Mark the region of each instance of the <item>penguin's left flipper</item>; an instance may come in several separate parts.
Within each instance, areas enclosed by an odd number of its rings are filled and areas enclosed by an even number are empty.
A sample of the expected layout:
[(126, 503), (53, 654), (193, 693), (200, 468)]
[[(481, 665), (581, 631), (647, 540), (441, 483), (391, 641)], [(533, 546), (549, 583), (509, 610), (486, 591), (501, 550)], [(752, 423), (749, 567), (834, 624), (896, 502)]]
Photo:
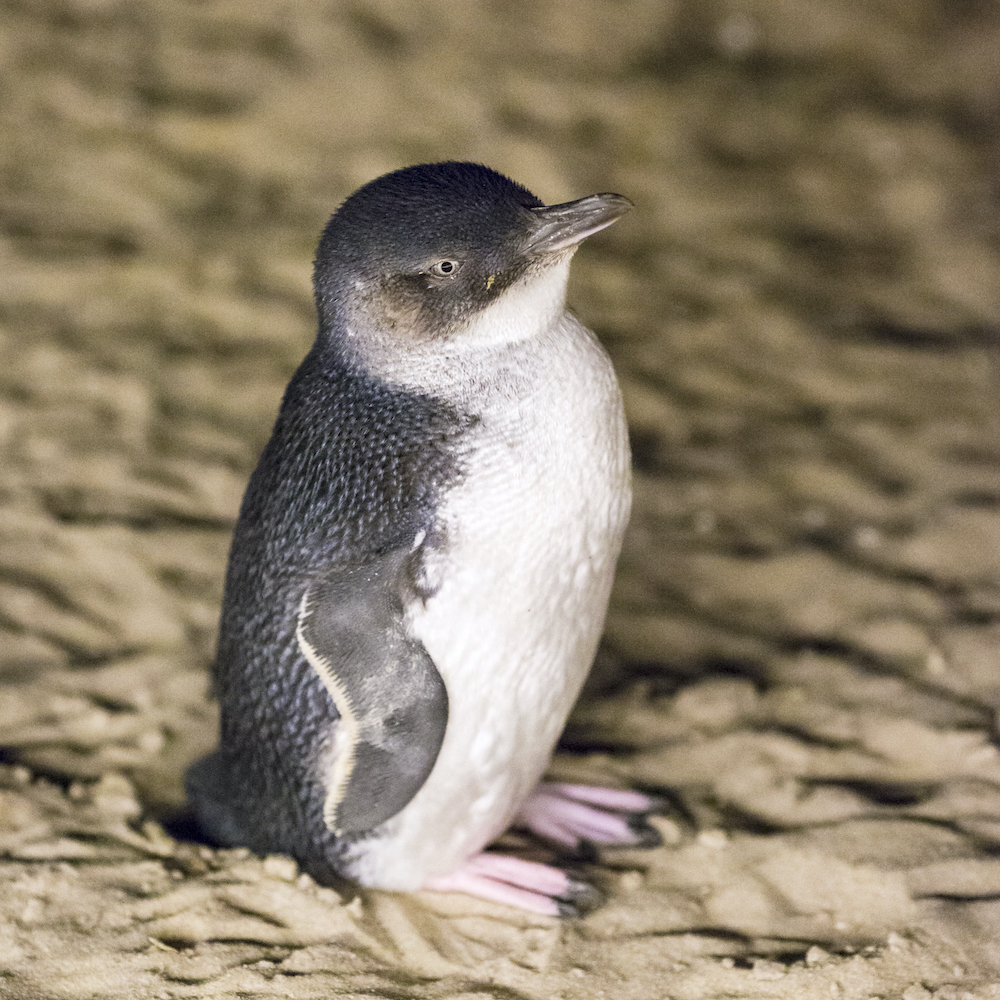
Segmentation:
[(542, 782), (522, 805), (514, 821), (514, 826), (528, 829), (540, 837), (571, 851), (580, 850), (586, 845), (609, 845), (639, 847), (654, 847), (663, 843), (660, 834), (648, 821), (649, 815), (663, 807), (662, 801), (639, 792), (572, 784)]
[(399, 812), (421, 788), (434, 765), (443, 740), (448, 717), (448, 700), (444, 683), (425, 647), (407, 633), (405, 624), (404, 597), (413, 553), (396, 549), (354, 565), (339, 566), (313, 582), (304, 595), (299, 611), (296, 636), (302, 653), (324, 683), (340, 715), (328, 764), (323, 816), (328, 828), (338, 835), (370, 831)]

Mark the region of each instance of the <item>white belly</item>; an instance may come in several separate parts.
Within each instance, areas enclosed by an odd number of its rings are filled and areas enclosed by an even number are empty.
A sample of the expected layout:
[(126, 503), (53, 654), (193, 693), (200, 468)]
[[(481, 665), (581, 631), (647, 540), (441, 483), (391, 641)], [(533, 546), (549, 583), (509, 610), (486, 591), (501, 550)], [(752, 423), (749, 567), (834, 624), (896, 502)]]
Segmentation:
[(543, 773), (595, 654), (630, 503), (628, 442), (618, 389), (608, 359), (592, 335), (568, 315), (542, 338), (510, 347), (504, 378), (476, 396), (469, 371), (454, 383), (465, 386), (459, 405), (483, 418), (475, 429), (463, 479), (449, 494), (439, 516), (445, 545), (427, 568), (434, 595), (409, 609), (410, 629), (432, 656), (449, 692), (449, 716), (443, 747), (428, 780), (407, 807), (349, 859), (350, 873), (366, 885), (413, 890), (432, 877), (450, 872), (503, 831)]

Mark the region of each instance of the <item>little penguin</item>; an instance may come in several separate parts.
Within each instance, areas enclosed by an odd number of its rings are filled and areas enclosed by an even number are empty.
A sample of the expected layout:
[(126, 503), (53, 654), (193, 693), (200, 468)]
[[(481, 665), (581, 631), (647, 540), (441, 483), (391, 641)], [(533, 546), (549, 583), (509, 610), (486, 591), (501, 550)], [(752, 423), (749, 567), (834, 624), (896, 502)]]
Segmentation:
[(345, 878), (376, 889), (462, 891), (549, 915), (578, 913), (589, 889), (560, 869), (483, 849), (513, 823), (567, 849), (590, 843), (647, 843), (653, 800), (638, 792), (539, 782), (595, 655), (631, 501), (629, 449), (621, 397), (609, 359), (594, 335), (565, 309), (569, 261), (582, 240), (617, 221), (632, 205), (624, 196), (607, 193), (547, 206), (524, 187), (480, 164), (448, 162), (407, 167), (370, 181), (343, 202), (323, 231), (313, 270), (319, 334), (284, 394), (276, 424), (245, 492), (229, 558), (212, 686), (220, 704), (219, 747), (188, 770), (187, 791), (201, 826), (217, 844), (290, 854), (320, 883)]

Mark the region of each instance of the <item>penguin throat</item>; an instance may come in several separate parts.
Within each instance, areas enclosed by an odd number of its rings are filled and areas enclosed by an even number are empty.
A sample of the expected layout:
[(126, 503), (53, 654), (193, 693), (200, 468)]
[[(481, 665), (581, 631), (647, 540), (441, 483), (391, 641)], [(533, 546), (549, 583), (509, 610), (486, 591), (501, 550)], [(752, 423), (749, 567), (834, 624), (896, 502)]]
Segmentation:
[(492, 302), (463, 321), (448, 338), (449, 346), (459, 351), (516, 343), (539, 335), (552, 328), (564, 312), (571, 254), (560, 255), (558, 260), (529, 268), (521, 279), (510, 286)]

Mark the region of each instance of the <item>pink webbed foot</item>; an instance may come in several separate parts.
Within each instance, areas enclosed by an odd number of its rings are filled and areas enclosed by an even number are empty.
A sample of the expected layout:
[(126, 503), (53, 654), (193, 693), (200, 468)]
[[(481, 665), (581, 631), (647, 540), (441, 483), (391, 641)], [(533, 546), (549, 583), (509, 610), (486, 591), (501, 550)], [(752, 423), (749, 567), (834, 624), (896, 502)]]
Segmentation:
[(522, 805), (514, 821), (514, 826), (528, 829), (539, 837), (572, 851), (578, 851), (591, 845), (656, 846), (662, 842), (660, 835), (648, 822), (648, 815), (662, 805), (659, 801), (639, 792), (572, 784), (542, 782)]
[(423, 887), (435, 891), (460, 892), (547, 916), (575, 916), (590, 910), (601, 901), (601, 894), (589, 885), (573, 878), (558, 868), (505, 855), (490, 853), (481, 853), (474, 856), (453, 873), (430, 880)]
[[(648, 815), (662, 806), (661, 801), (638, 792), (560, 783), (541, 783), (522, 805), (514, 821), (514, 826), (526, 829), (563, 849), (585, 854), (596, 845), (655, 846), (662, 842), (660, 835), (647, 821)], [(459, 892), (549, 916), (576, 916), (589, 911), (601, 902), (602, 896), (598, 890), (555, 867), (502, 854), (484, 852), (476, 855), (451, 874), (430, 880), (423, 888), (438, 891)]]

